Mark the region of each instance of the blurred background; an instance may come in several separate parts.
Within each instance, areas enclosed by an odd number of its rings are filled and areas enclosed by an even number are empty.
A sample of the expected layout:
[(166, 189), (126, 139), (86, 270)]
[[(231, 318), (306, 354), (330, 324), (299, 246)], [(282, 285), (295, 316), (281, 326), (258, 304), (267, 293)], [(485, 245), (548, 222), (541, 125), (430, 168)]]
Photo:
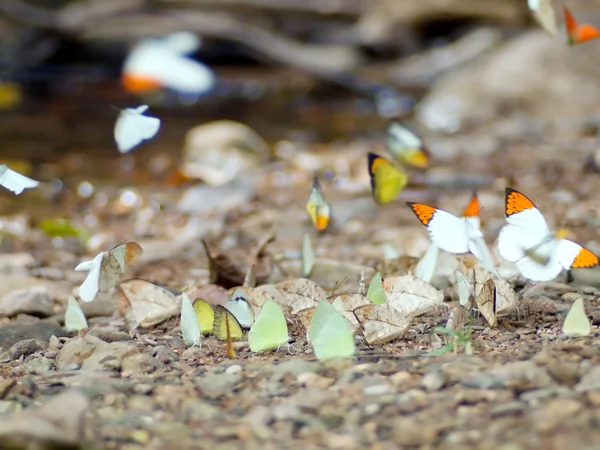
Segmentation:
[[(499, 185), (517, 179), (527, 184), (532, 144), (547, 148), (535, 165), (550, 184), (564, 183), (561, 168), (545, 160), (558, 152), (581, 150), (578, 164), (595, 170), (594, 156), (600, 113), (600, 43), (594, 41), (571, 47), (566, 44), (561, 5), (555, 4), (559, 32), (552, 38), (535, 22), (525, 0), (304, 0), (1, 0), (0, 5), (0, 135), (2, 158), (19, 164), (10, 167), (42, 180), (103, 178), (140, 185), (146, 183), (178, 183), (176, 175), (181, 162), (235, 143), (258, 156), (252, 163), (242, 162), (223, 179), (207, 177), (215, 186), (231, 180), (242, 168), (310, 151), (333, 150), (339, 156), (356, 154), (363, 173), (366, 151), (385, 152), (384, 139), (389, 120), (395, 117), (409, 124), (426, 139), (438, 178), (469, 168), (472, 178), (451, 180), (468, 189), (484, 187), (500, 177)], [(137, 93), (126, 90), (121, 81), (124, 62), (137, 43), (149, 38), (164, 38), (177, 31), (193, 32), (203, 42), (189, 57), (208, 66), (215, 74), (215, 84), (192, 98), (167, 89)], [(157, 137), (125, 155), (118, 155), (112, 131), (120, 109), (149, 104), (149, 114), (164, 121)], [(600, 3), (592, 0), (571, 0), (568, 5), (580, 22), (600, 24)], [(316, 172), (332, 179), (345, 169), (339, 163), (303, 161), (308, 180)], [(185, 135), (194, 127), (225, 119), (249, 126), (247, 130), (232, 128), (212, 129), (191, 141)], [(414, 182), (431, 188), (431, 179), (415, 175)], [(361, 186), (368, 189), (368, 176), (362, 173)], [(494, 178), (480, 178), (493, 171)]]

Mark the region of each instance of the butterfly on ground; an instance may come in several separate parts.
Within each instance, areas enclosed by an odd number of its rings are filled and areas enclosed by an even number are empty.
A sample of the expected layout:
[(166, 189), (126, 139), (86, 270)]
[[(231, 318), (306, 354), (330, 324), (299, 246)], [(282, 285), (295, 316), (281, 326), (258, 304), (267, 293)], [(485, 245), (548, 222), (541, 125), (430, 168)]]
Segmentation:
[(196, 314), (195, 308), (187, 295), (183, 292), (182, 297), (180, 320), (180, 327), (182, 336), (186, 345), (190, 346), (199, 345), (202, 333), (200, 324)]
[(37, 187), (39, 184), (39, 182), (20, 174), (17, 172), (9, 168), (5, 163), (0, 166), (0, 185), (18, 195), (22, 193), (24, 189)]
[(551, 232), (543, 215), (533, 203), (523, 193), (511, 188), (506, 188), (505, 201), (505, 216), (508, 223), (500, 231), (498, 242), (498, 248), (500, 255), (508, 261), (515, 262), (518, 269), (523, 276), (534, 281), (545, 281), (554, 279), (563, 269), (568, 269), (595, 267), (599, 262), (598, 257), (582, 246)]
[(574, 17), (568, 8), (564, 6), (565, 23), (569, 45), (577, 44), (592, 40), (600, 37), (600, 31), (594, 26), (587, 24), (578, 24)]
[(570, 336), (585, 336), (591, 334), (591, 326), (584, 307), (583, 300), (580, 296), (572, 305), (563, 323), (562, 332), (563, 330), (563, 335)]
[(427, 150), (421, 138), (415, 133), (407, 127), (397, 121), (392, 121), (387, 130), (386, 146), (389, 152), (401, 163), (420, 168), (424, 168), (428, 166), (429, 159)]
[(288, 332), (287, 323), (284, 315), (280, 307), (275, 301), (268, 299), (264, 304), (255, 322), (249, 332), (248, 337), (248, 341), (251, 351), (256, 352), (261, 352), (278, 349), (280, 346), (288, 343), (290, 339)]
[(134, 262), (142, 252), (141, 246), (134, 242), (125, 242), (114, 247), (108, 251), (102, 252), (91, 260), (80, 263), (74, 270), (77, 271), (88, 271), (88, 275), (79, 289), (79, 294), (82, 300), (89, 302), (93, 301), (99, 291), (106, 291), (118, 284), (119, 276), (127, 270)]
[[(415, 214), (419, 220), (427, 229), (433, 243), (443, 250), (457, 254), (465, 253), (469, 252), (476, 256), (486, 270), (497, 276), (492, 257), (486, 244), (482, 233), (477, 226), (478, 222), (473, 222), (473, 216), (459, 217), (453, 215), (444, 210), (431, 206), (420, 203), (407, 202), (407, 204)], [(466, 212), (470, 214), (473, 199), (467, 208)]]
[(235, 350), (234, 352), (232, 341), (242, 339), (243, 335), (243, 331), (239, 323), (233, 314), (227, 309), (221, 305), (216, 305), (214, 311), (214, 316), (213, 333), (218, 339), (227, 342), (227, 357), (231, 359), (235, 358)]
[(533, 16), (538, 23), (546, 32), (552, 36), (555, 36), (557, 32), (557, 26), (556, 13), (553, 4), (553, 0), (527, 0), (528, 6), (531, 11)]
[(205, 65), (186, 56), (200, 48), (200, 39), (194, 34), (187, 32), (179, 32), (162, 39), (145, 39), (140, 42), (131, 50), (124, 63), (121, 80), (123, 86), (129, 93), (141, 93), (164, 88), (168, 88), (179, 92), (198, 95), (209, 91), (215, 85), (215, 77), (212, 71)]
[(347, 358), (353, 356), (356, 350), (353, 332), (349, 322), (335, 307), (326, 300), (322, 300), (317, 306), (314, 312), (309, 329), (309, 338), (314, 348), (315, 355), (318, 360), (323, 360), (343, 358)]
[(117, 119), (114, 130), (114, 137), (120, 153), (124, 153), (128, 152), (145, 140), (150, 139), (156, 135), (159, 130), (161, 122), (159, 118), (142, 115), (148, 109), (148, 105), (142, 105), (136, 108), (127, 108), (121, 111)]
[(68, 306), (65, 315), (65, 329), (68, 331), (78, 331), (82, 329), (87, 329), (89, 328), (86, 317), (78, 302), (73, 296), (69, 296), (68, 302)]
[(309, 198), (306, 207), (308, 213), (312, 220), (315, 227), (321, 231), (327, 229), (331, 214), (331, 205), (325, 200), (319, 180), (315, 176)]
[(240, 289), (236, 289), (231, 297), (231, 300), (224, 305), (227, 310), (234, 315), (236, 319), (243, 328), (250, 328), (253, 324), (255, 320), (254, 312), (245, 293)]
[(378, 204), (384, 204), (388, 203), (396, 199), (399, 194), (408, 182), (408, 176), (403, 172), (397, 168), (387, 159), (373, 153), (368, 153), (368, 167), (370, 176), (373, 195)]

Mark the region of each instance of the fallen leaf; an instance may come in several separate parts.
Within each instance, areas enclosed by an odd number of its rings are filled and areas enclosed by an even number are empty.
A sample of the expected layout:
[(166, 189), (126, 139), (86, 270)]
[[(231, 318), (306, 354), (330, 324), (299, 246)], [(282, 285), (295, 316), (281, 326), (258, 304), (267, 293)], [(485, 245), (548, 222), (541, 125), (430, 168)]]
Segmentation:
[(295, 314), (299, 311), (304, 309), (316, 307), (319, 301), (327, 297), (327, 293), (320, 287), (310, 280), (302, 278), (286, 280), (275, 285), (278, 291), (284, 296), (286, 304), (291, 308), (291, 313)]
[(178, 315), (180, 307), (179, 302), (174, 294), (160, 286), (142, 279), (132, 279), (122, 282), (119, 286), (124, 296), (129, 303), (130, 307), (126, 313), (126, 317), (130, 331), (134, 330), (138, 327), (144, 328), (148, 328), (153, 326)]
[(389, 304), (382, 304), (378, 305), (370, 304), (355, 309), (354, 312), (363, 329), (363, 334), (366, 340), (369, 345), (377, 345), (385, 343), (400, 337), (408, 330), (411, 322), (411, 318), (400, 313)]
[(443, 304), (443, 292), (422, 280), (412, 275), (406, 275), (398, 277), (390, 277), (385, 279), (385, 290), (388, 297), (388, 304), (399, 312), (402, 316), (415, 316), (423, 314), (435, 307), (439, 306)]

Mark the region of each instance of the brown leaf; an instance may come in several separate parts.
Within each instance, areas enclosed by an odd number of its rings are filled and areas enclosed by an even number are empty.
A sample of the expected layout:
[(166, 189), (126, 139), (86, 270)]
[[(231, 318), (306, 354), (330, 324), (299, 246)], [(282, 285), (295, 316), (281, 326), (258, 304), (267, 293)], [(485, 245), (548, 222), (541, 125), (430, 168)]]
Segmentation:
[(400, 337), (408, 330), (411, 322), (411, 317), (402, 315), (388, 304), (382, 304), (378, 305), (370, 304), (355, 309), (354, 313), (364, 329), (363, 333), (368, 344), (373, 345), (382, 344)]

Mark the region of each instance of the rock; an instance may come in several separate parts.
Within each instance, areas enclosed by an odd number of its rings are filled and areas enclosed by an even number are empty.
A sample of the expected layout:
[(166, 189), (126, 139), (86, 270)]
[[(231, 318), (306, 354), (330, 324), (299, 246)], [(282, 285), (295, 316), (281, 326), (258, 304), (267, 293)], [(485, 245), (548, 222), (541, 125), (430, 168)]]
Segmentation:
[(159, 362), (148, 354), (138, 353), (139, 354), (126, 355), (122, 361), (121, 366), (121, 372), (123, 377), (128, 377), (134, 375), (149, 373), (161, 366)]
[(222, 373), (221, 374), (209, 373), (203, 377), (195, 379), (196, 386), (201, 390), (204, 396), (209, 399), (214, 400), (233, 392), (235, 386), (237, 386), (243, 379), (243, 375), (239, 373), (230, 375)]
[[(131, 336), (127, 333), (116, 329), (111, 327), (96, 327), (89, 331), (89, 335), (95, 336), (104, 341), (109, 343), (113, 342), (126, 341), (132, 341)], [(95, 303), (91, 302), (87, 304)], [(86, 317), (88, 317), (87, 314), (86, 312)]]
[(168, 348), (164, 346), (158, 346), (154, 348), (152, 356), (158, 361), (164, 364), (169, 364), (169, 363), (178, 361), (179, 357), (173, 351)]
[[(81, 365), (82, 369), (91, 370), (104, 370), (113, 371), (124, 370), (122, 367), (123, 360), (127, 357), (138, 354), (139, 352), (136, 345), (132, 342), (120, 342), (106, 343), (92, 336), (95, 347), (93, 353), (86, 358)], [(91, 337), (89, 335), (85, 337)]]
[(576, 391), (581, 392), (585, 392), (595, 390), (600, 390), (600, 365), (594, 365), (588, 372), (584, 374), (579, 382), (576, 386)]
[(8, 351), (0, 355), (0, 362), (7, 362), (13, 360), (17, 360), (23, 356), (27, 356), (37, 352), (42, 352), (49, 346), (46, 342), (33, 339), (28, 339), (20, 341), (12, 346)]
[(300, 374), (307, 373), (317, 373), (321, 371), (322, 367), (318, 363), (307, 361), (303, 359), (295, 358), (291, 358), (293, 359), (288, 359), (281, 363), (271, 368), (274, 378), (282, 377), (284, 374), (289, 373), (297, 378)]
[(313, 387), (321, 389), (326, 389), (332, 385), (335, 381), (334, 379), (321, 376), (311, 372), (305, 372), (298, 375), (297, 380), (301, 385), (308, 387)]
[(45, 357), (39, 357), (26, 362), (24, 366), (28, 373), (35, 374), (42, 374), (47, 372), (51, 370), (53, 366), (53, 361)]
[(88, 320), (95, 317), (112, 317), (114, 310), (114, 301), (112, 295), (106, 295), (106, 293), (100, 293), (96, 297), (92, 302), (81, 302), (79, 303), (85, 315)]
[(13, 291), (7, 294), (0, 299), (0, 314), (11, 317), (20, 314), (28, 314), (43, 317), (47, 317), (53, 314), (53, 302), (44, 285), (39, 286), (34, 286), (24, 289)]
[(60, 394), (53, 398), (47, 403), (37, 409), (31, 408), (13, 415), (7, 420), (0, 421), (0, 447), (7, 448), (35, 448), (40, 449), (63, 448), (80, 448), (83, 438), (83, 429), (82, 424), (84, 413), (89, 406), (89, 401), (86, 396), (78, 391), (72, 390)]
[[(516, 111), (527, 113), (537, 118), (552, 120), (584, 118), (596, 114), (600, 96), (597, 80), (600, 75), (600, 67), (594, 63), (598, 58), (598, 49), (593, 46), (575, 48), (558, 44), (555, 39), (551, 39), (540, 29), (517, 35), (499, 48), (469, 64), (462, 65), (441, 77), (430, 92), (419, 104), (416, 113), (418, 120), (426, 127), (450, 132), (454, 132), (468, 126), (478, 125)], [(565, 95), (570, 99), (564, 103)], [(561, 104), (561, 108), (556, 108), (555, 104)], [(527, 123), (522, 121), (525, 128)]]
[(405, 446), (421, 446), (434, 444), (437, 440), (439, 432), (434, 427), (424, 424), (416, 419), (406, 417), (402, 417), (395, 420), (392, 424), (393, 440), (396, 445)]
[(26, 274), (29, 268), (36, 264), (36, 260), (31, 254), (25, 253), (2, 253), (0, 256), (0, 272), (3, 276), (18, 273)]
[(231, 210), (239, 207), (249, 202), (254, 195), (256, 190), (256, 185), (250, 177), (244, 176), (236, 179), (227, 184), (215, 187), (207, 185), (201, 185), (192, 187), (184, 192), (178, 204), (178, 208), (181, 212), (186, 213), (206, 216), (212, 213), (223, 214)]
[(543, 367), (539, 367), (533, 361), (519, 361), (508, 363), (501, 367), (495, 368), (481, 374), (473, 376), (461, 381), (461, 385), (483, 389), (493, 389), (508, 388), (520, 390), (525, 390), (550, 387), (555, 385), (554, 381)]
[(445, 382), (445, 378), (442, 373), (436, 371), (428, 373), (423, 377), (422, 382), (423, 387), (428, 391), (431, 392), (439, 390), (444, 386)]
[(55, 363), (58, 370), (70, 370), (81, 367), (84, 361), (92, 355), (97, 347), (104, 345), (108, 345), (99, 339), (89, 335), (78, 337), (66, 343), (59, 352), (56, 358)]
[(561, 424), (570, 422), (577, 413), (583, 408), (583, 404), (578, 401), (566, 398), (558, 398), (545, 403), (542, 408), (538, 408), (531, 413), (534, 425), (534, 429), (538, 432), (543, 433), (548, 433), (553, 431), (561, 425)]

